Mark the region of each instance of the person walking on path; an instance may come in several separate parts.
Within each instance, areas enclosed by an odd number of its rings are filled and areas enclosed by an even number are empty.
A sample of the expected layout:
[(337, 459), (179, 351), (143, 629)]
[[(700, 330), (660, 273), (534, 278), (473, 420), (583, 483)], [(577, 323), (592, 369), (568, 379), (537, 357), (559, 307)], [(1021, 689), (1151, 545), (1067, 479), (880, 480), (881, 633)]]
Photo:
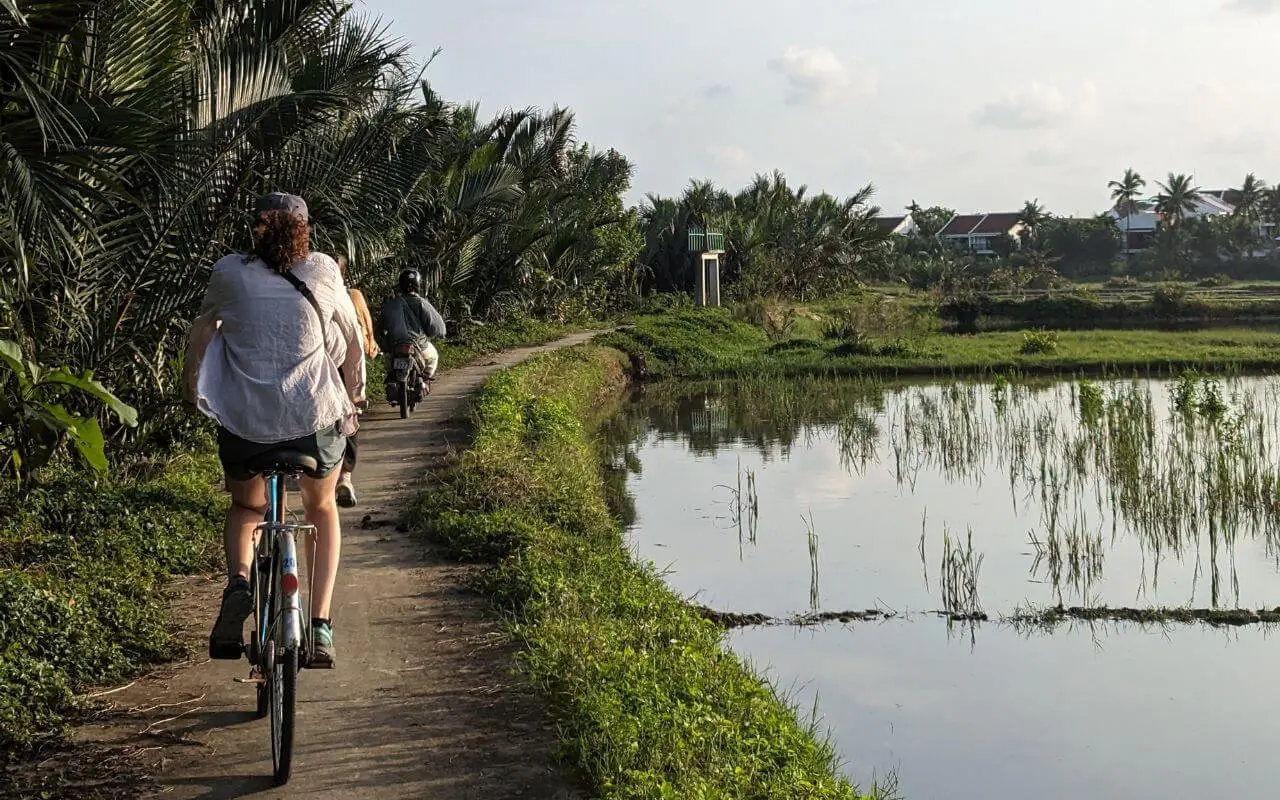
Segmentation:
[(265, 480), (249, 466), (260, 455), (284, 447), (310, 455), (319, 465), (299, 480), (305, 517), (316, 528), (317, 540), (312, 564), (314, 667), (332, 667), (336, 656), (330, 613), (341, 548), (341, 524), (334, 493), (348, 438), (358, 426), (357, 406), (365, 401), (364, 351), (357, 316), (337, 265), (328, 255), (311, 251), (308, 209), (303, 198), (276, 192), (259, 200), (251, 253), (226, 255), (214, 266), (199, 317), (193, 322), (187, 359), (187, 400), (218, 423), (218, 450), (232, 499), (225, 530), (228, 582), (210, 638), (210, 653), (242, 649), (244, 625), (254, 602), (248, 579), (256, 529), (263, 519), (268, 502)]
[[(376, 359), (381, 353), (376, 341), (372, 318), (368, 305), (361, 289), (356, 285), (348, 284), (348, 292), (358, 319), (364, 344), (364, 356), (370, 360)], [(339, 505), (344, 508), (352, 508), (359, 502), (353, 483), (353, 474), (357, 461), (357, 435), (348, 436), (343, 465), (336, 489), (336, 498)], [(345, 281), (347, 275), (347, 260), (341, 256), (336, 260)]]

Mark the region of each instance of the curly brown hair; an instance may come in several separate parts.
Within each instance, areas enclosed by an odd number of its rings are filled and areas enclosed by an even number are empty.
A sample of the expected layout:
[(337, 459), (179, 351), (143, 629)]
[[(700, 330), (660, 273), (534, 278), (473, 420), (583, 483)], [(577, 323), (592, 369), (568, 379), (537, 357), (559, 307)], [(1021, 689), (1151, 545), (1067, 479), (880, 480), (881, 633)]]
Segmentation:
[(268, 211), (259, 214), (253, 228), (253, 254), (279, 273), (286, 272), (299, 262), (310, 256), (310, 227), (307, 221), (295, 215), (280, 211)]

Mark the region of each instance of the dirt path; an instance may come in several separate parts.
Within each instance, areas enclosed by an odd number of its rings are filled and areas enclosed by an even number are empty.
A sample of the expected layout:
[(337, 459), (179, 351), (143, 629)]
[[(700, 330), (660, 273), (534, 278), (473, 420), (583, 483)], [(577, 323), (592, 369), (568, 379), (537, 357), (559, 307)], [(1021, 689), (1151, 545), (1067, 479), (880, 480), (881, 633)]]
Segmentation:
[(335, 672), (302, 672), (293, 780), (284, 791), (273, 789), (267, 721), (255, 720), (253, 688), (233, 681), (248, 674), (247, 662), (210, 662), (203, 657), (203, 641), (215, 612), (222, 578), (193, 581), (179, 606), (198, 659), (110, 696), (116, 710), (78, 732), (80, 742), (107, 745), (157, 777), (155, 795), (163, 798), (312, 797), (345, 798), (575, 798), (569, 777), (550, 765), (556, 735), (539, 700), (511, 684), (511, 653), (501, 645), (494, 624), (484, 618), (484, 601), (464, 588), (466, 571), (441, 559), (394, 527), (402, 509), (413, 497), (429, 463), (465, 445), (467, 401), (491, 374), (539, 353), (588, 341), (593, 334), (580, 334), (544, 346), (511, 351), (440, 375), (427, 402), (406, 422), (383, 410), (368, 416), (361, 433), (357, 483), (361, 506), (343, 513), (343, 558), (333, 615), (340, 661)]

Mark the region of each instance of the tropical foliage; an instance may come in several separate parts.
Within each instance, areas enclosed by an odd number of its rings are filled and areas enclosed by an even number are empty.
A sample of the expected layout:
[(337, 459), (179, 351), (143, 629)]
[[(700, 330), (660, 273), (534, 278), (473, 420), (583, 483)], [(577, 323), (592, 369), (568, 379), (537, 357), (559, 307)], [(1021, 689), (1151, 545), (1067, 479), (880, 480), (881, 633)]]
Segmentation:
[(57, 0), (45, 3), (0, 3), (0, 153), (0, 334), (17, 343), (25, 362), (66, 365), (76, 374), (92, 370), (150, 416), (171, 405), (184, 328), (202, 294), (209, 267), (221, 254), (244, 247), (254, 198), (273, 188), (302, 194), (311, 205), (317, 248), (346, 258), (374, 296), (406, 265), (421, 267), (451, 319), (463, 322), (513, 310), (554, 316), (570, 313), (566, 298), (595, 307), (636, 285), (632, 265), (641, 244), (619, 197), (629, 184), (631, 165), (615, 151), (599, 152), (577, 141), (571, 111), (514, 110), (483, 120), (475, 106), (444, 101), (423, 81), (404, 44), (389, 38), (381, 24), (331, 0)]
[(706, 226), (726, 233), (726, 246), (722, 281), (741, 296), (772, 294), (800, 297), (851, 282), (871, 267), (871, 259), (886, 236), (872, 222), (879, 209), (870, 203), (875, 189), (869, 185), (843, 199), (824, 193), (811, 194), (806, 186), (792, 187), (780, 172), (758, 176), (744, 189), (734, 195), (707, 182), (693, 182), (678, 199), (650, 195), (640, 209), (639, 222), (645, 243), (640, 259), (644, 271), (642, 289), (662, 291), (688, 291), (693, 287), (694, 275), (686, 236), (690, 227)]

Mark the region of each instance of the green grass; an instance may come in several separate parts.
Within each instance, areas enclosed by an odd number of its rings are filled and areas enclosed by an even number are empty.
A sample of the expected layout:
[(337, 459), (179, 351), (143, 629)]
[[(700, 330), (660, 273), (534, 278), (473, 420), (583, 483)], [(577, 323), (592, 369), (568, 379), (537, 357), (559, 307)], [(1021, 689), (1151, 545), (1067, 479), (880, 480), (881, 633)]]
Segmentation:
[(853, 798), (856, 792), (838, 775), (833, 754), (763, 682), (722, 646), (722, 632), (670, 592), (651, 565), (635, 565), (625, 548), (619, 525), (609, 511), (598, 454), (583, 422), (598, 399), (623, 383), (622, 360), (616, 351), (595, 347), (557, 352), (500, 374), (489, 382), (475, 404), (476, 440), (441, 483), (427, 491), (410, 518), (460, 558), (490, 560), (480, 586), (511, 620), (511, 630), (521, 646), (520, 662), (549, 698), (560, 727), (563, 758), (578, 769), (596, 795), (606, 798)]
[(226, 503), (211, 478), (219, 473), (213, 457), (178, 456), (155, 469), (153, 476), (92, 481), (70, 471), (49, 477), (41, 487), (20, 498), (8, 491), (0, 491), (0, 503), (13, 510), (0, 521), (0, 745), (8, 748), (59, 735), (78, 705), (76, 695), (88, 687), (123, 680), (151, 664), (179, 653), (170, 632), (165, 582), (172, 574), (189, 574), (213, 568), (220, 556), (220, 533)]
[(1139, 329), (1123, 330), (1058, 331), (1056, 348), (1047, 353), (1023, 353), (1024, 331), (1012, 331), (962, 335), (934, 334), (911, 340), (903, 352), (869, 355), (852, 352), (846, 343), (824, 339), (799, 326), (790, 337), (779, 341), (770, 338), (761, 328), (736, 319), (728, 309), (697, 309), (637, 317), (634, 327), (609, 334), (598, 342), (618, 347), (632, 357), (641, 373), (653, 378), (706, 378), (739, 375), (847, 375), (914, 376), (987, 375), (1001, 372), (1072, 374), (1178, 373), (1190, 367), (1205, 371), (1256, 371), (1280, 368), (1280, 331), (1229, 328), (1181, 332)]

